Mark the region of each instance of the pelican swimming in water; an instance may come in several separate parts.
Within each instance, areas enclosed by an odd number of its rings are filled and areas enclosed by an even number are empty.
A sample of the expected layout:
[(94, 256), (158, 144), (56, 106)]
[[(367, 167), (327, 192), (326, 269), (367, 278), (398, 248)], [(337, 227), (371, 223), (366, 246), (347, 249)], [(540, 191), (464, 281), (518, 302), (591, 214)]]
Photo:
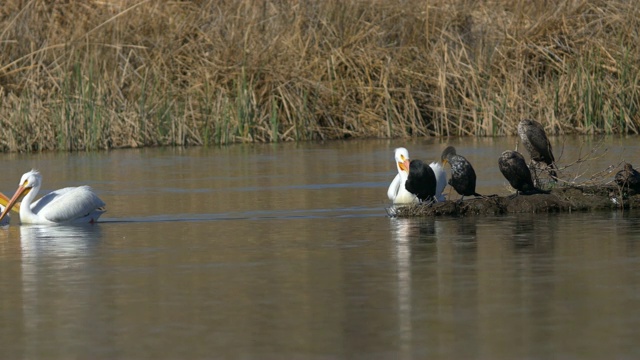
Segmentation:
[[(5, 209), (10, 201), (11, 200), (2, 193), (0, 193), (0, 213), (4, 212)], [(0, 226), (5, 226), (10, 224), (10, 217), (8, 214), (1, 220), (0, 221)], [(20, 204), (15, 204), (15, 205), (11, 210), (15, 212), (19, 212), (20, 206)]]
[(39, 224), (95, 223), (104, 211), (105, 203), (93, 192), (89, 186), (69, 187), (54, 191), (42, 197), (34, 203), (32, 203), (41, 187), (42, 177), (38, 171), (33, 170), (24, 174), (15, 193), (0, 216), (0, 222), (4, 219), (8, 212), (15, 206), (17, 201), (22, 200), (19, 212), (21, 223)]
[[(9, 216), (5, 216), (1, 221), (0, 219), (0, 227), (7, 226), (10, 224), (10, 218)], [(3, 211), (4, 213), (5, 207), (1, 205), (0, 205), (0, 211)]]
[[(406, 148), (403, 147), (395, 149), (395, 160), (398, 173), (389, 186), (387, 194), (389, 199), (395, 204), (407, 204), (418, 203), (420, 200), (416, 194), (411, 193), (406, 186), (408, 180), (410, 176), (411, 161), (408, 152)], [(441, 164), (433, 162), (429, 165), (435, 177), (435, 197), (436, 201), (444, 201), (445, 197), (442, 193), (446, 184), (446, 174)], [(417, 169), (418, 163), (414, 163), (414, 173)]]

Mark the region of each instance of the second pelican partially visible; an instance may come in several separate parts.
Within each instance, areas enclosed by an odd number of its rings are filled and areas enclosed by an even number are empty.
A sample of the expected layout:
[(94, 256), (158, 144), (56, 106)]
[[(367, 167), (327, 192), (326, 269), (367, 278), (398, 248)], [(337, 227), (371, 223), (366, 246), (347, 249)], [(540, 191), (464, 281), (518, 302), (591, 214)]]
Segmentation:
[[(4, 194), (0, 193), (0, 211), (4, 212), (5, 209), (7, 204), (8, 204), (9, 200)], [(8, 217), (7, 215), (4, 219), (0, 220), (0, 226), (4, 226), (9, 225), (10, 221), (9, 215)]]
[(20, 219), (22, 223), (38, 224), (94, 223), (105, 211), (105, 204), (92, 190), (89, 186), (69, 187), (54, 191), (44, 196), (32, 204), (41, 187), (42, 177), (38, 171), (33, 170), (24, 174), (15, 193), (0, 216), (0, 222), (4, 219), (8, 212), (23, 198), (20, 208)]

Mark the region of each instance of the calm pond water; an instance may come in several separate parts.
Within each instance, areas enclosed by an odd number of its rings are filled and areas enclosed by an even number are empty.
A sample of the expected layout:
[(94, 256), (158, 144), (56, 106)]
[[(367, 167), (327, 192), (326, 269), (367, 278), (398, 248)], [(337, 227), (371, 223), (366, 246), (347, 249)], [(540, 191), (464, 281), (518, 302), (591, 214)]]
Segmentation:
[[(470, 358), (497, 359), (530, 358), (592, 359), (640, 357), (640, 211), (560, 214), (526, 214), (492, 217), (398, 219), (386, 217), (386, 188), (395, 175), (393, 148), (405, 145), (414, 158), (437, 159), (446, 144), (443, 140), (369, 141), (233, 146), (221, 148), (139, 149), (92, 153), (0, 154), (3, 175), (0, 190), (11, 196), (23, 172), (36, 167), (44, 175), (43, 191), (83, 184), (92, 185), (109, 208), (98, 225), (71, 227), (20, 226), (16, 215), (10, 227), (0, 230), (0, 358), (168, 358), (351, 359)], [(560, 165), (568, 165), (600, 143), (596, 158), (565, 170), (562, 176), (586, 178), (626, 158), (640, 167), (638, 138), (608, 137), (602, 141), (584, 138), (553, 139)], [(499, 153), (514, 146), (514, 138), (450, 140), (476, 166), (479, 193), (509, 193), (496, 165)]]

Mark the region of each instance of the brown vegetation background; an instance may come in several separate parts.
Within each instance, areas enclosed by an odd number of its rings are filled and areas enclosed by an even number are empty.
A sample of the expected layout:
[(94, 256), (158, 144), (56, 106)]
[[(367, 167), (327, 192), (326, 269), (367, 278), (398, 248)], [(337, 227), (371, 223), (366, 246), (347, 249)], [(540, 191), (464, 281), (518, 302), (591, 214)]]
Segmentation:
[(368, 137), (444, 136), (457, 135), (492, 136), (514, 134), (518, 120), (528, 116), (542, 122), (551, 133), (639, 133), (640, 6), (630, 0), (558, 1), (534, 0), (421, 0), (352, 0), (280, 1), (226, 0), (198, 1), (79, 1), (5, 0), (0, 8), (0, 151), (74, 150), (163, 145), (198, 145)]

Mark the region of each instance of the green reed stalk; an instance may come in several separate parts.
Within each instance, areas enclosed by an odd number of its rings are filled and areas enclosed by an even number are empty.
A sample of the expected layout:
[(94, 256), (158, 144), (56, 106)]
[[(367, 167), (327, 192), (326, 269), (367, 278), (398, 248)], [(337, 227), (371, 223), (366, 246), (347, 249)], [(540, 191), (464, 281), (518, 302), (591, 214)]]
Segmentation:
[(207, 81), (203, 94), (199, 99), (199, 103), (202, 104), (199, 108), (200, 110), (200, 116), (202, 120), (203, 134), (203, 146), (210, 146), (215, 140), (214, 136), (215, 134), (215, 130), (212, 134), (211, 128), (213, 120), (214, 113), (214, 109), (212, 100), (212, 96), (210, 89), (209, 84)]
[(279, 114), (278, 113), (278, 107), (277, 102), (274, 97), (273, 99), (272, 97), (271, 104), (271, 112), (270, 119), (271, 131), (271, 135), (270, 137), (272, 142), (278, 142), (279, 127), (278, 118)]

